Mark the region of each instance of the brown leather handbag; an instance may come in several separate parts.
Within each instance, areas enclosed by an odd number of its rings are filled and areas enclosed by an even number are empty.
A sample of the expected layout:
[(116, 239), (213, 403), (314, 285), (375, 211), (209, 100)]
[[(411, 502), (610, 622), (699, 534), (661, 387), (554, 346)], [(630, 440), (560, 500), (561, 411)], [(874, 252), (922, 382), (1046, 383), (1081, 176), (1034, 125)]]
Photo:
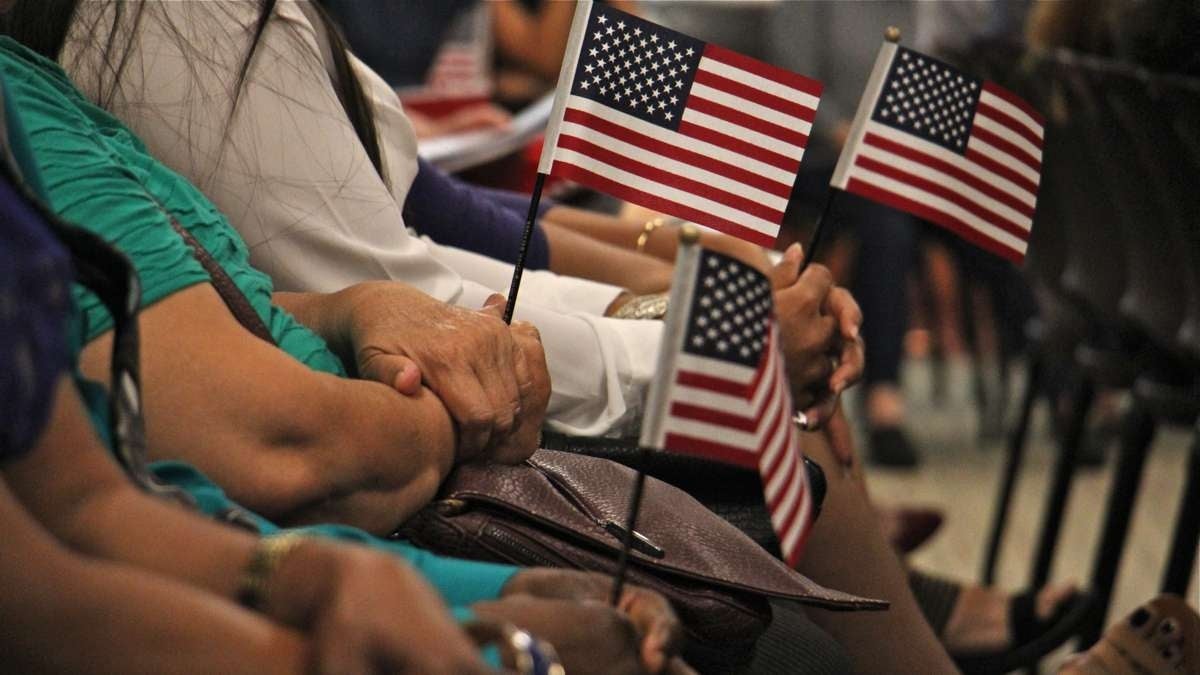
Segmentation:
[[(624, 519), (636, 474), (631, 469), (609, 460), (541, 449), (521, 465), (461, 465), (444, 481), (438, 499), (403, 525), (395, 535), (443, 555), (528, 566), (552, 566), (613, 574), (624, 534)], [(847, 610), (886, 609), (887, 602), (861, 598), (822, 587), (787, 566), (683, 491), (647, 476), (628, 572), (629, 582), (653, 589), (671, 601), (684, 625), (690, 645), (711, 651), (727, 662), (744, 661), (772, 618), (767, 597), (790, 599), (816, 607)]]

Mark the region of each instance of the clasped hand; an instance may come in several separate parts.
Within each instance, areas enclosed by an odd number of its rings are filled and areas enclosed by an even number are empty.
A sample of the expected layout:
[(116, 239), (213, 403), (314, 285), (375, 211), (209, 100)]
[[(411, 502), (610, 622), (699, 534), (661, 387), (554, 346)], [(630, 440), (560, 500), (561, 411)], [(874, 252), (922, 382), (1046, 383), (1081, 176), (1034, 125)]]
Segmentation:
[(379, 381), (404, 394), (415, 394), (423, 386), (429, 388), (444, 404), (457, 429), (457, 462), (486, 459), (507, 463), (517, 463), (531, 455), (536, 448), (550, 393), (550, 380), (538, 330), (524, 321), (506, 325), (502, 319), (504, 297), (494, 294), (480, 310), (472, 311), (449, 305), (402, 285), (386, 284), (360, 293), (354, 302), (351, 325), (354, 354), (359, 377)]
[(849, 291), (834, 285), (830, 270), (816, 263), (800, 273), (803, 253), (799, 245), (794, 245), (785, 252), (783, 260), (770, 271), (780, 335), (795, 405), (808, 418), (809, 428), (821, 427), (832, 417), (841, 392), (858, 381), (863, 371), (865, 357), (863, 341), (859, 334), (863, 314)]

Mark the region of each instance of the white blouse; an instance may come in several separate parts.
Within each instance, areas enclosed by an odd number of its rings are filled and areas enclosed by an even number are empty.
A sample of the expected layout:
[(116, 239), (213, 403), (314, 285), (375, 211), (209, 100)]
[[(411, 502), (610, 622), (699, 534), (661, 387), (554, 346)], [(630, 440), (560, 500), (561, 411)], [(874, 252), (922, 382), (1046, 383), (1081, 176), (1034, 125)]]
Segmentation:
[[(362, 281), (393, 278), (444, 301), (475, 310), (493, 291), (507, 294), (512, 265), (417, 237), (404, 226), (400, 210), (417, 170), (415, 136), (396, 96), (384, 80), (355, 58), (351, 62), (374, 106), (387, 184), (377, 174), (342, 108), (324, 67), (313, 27), (293, 1), (282, 0), (262, 34), (234, 110), (230, 109), (231, 94), (256, 28), (259, 3), (241, 0), (185, 2), (147, 1), (132, 42), (137, 3), (80, 3), (60, 61), (85, 94), (120, 117), (159, 159), (194, 182), (227, 215), (249, 246), (252, 264), (270, 275), (279, 291), (333, 292)], [(559, 431), (586, 436), (626, 430), (639, 415), (645, 386), (653, 374), (662, 330), (660, 322), (615, 320), (601, 316), (620, 288), (542, 271), (526, 271), (519, 296), (517, 317), (539, 326), (553, 383), (548, 422)], [(113, 65), (104, 57), (118, 4), (125, 13), (117, 23)], [(111, 86), (119, 66), (118, 88)]]

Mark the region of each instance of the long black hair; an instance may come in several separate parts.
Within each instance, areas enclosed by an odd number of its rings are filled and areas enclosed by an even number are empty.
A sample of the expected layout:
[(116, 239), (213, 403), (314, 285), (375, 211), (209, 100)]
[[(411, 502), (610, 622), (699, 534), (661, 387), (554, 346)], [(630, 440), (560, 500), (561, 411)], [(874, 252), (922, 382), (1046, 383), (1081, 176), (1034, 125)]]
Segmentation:
[[(133, 40), (145, 17), (146, 1), (110, 0), (111, 12), (99, 11), (91, 13), (91, 24), (81, 26), (73, 33), (96, 49), (102, 45), (103, 54), (93, 93), (97, 105), (111, 109), (133, 45)], [(80, 0), (18, 0), (0, 19), (0, 31), (49, 59), (61, 62), (64, 45), (77, 17)], [(330, 68), (337, 95), (376, 172), (386, 181), (373, 110), (347, 57), (348, 46), (339, 28), (318, 3), (311, 3), (321, 24), (313, 27), (327, 36), (333, 61)], [(278, 0), (257, 0), (259, 7), (252, 40), (241, 61), (237, 77), (230, 88), (230, 104), (228, 120), (232, 120), (264, 33), (269, 28)], [(180, 29), (168, 23), (168, 27), (183, 46), (188, 39)]]

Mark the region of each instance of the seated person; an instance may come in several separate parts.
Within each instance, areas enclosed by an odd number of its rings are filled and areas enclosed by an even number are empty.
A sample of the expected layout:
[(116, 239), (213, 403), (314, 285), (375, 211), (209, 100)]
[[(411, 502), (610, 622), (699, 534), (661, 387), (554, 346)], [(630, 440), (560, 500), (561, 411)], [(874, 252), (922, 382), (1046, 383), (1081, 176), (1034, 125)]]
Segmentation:
[[(158, 411), (146, 427), (149, 446), (157, 457), (190, 459), (249, 505), (293, 522), (334, 521), (361, 523), (379, 533), (390, 530), (435, 487), (443, 464), (453, 460), (454, 437), (441, 403), (428, 392), (406, 397), (381, 387), (308, 368), (338, 361), (316, 336), (269, 303), (270, 284), (245, 263), (245, 251), (224, 218), (186, 182), (157, 165), (125, 129), (105, 113), (81, 100), (57, 67), (5, 37), (0, 40), (0, 67), (12, 82), (10, 94), (34, 141), (32, 152), (44, 175), (50, 203), (64, 214), (91, 218), (87, 227), (120, 244), (142, 274), (147, 306), (141, 321), (145, 407)], [(893, 637), (873, 640), (875, 648), (851, 655), (864, 663), (946, 673), (953, 669), (904, 587), (904, 575), (870, 522), (858, 524), (869, 509), (855, 498), (854, 484), (835, 476), (828, 500), (845, 503), (825, 514), (811, 541), (825, 540), (808, 558), (833, 579), (893, 598), (893, 611), (857, 622), (837, 613), (821, 612), (820, 622), (852, 644), (862, 631)], [(260, 313), (287, 354), (241, 328), (209, 283), (209, 279), (170, 224), (171, 216), (204, 245), (230, 278), (264, 310)], [(85, 374), (106, 381), (111, 322), (94, 295), (79, 293), (89, 343), (82, 355)], [(298, 305), (313, 325), (335, 325), (341, 300), (315, 295)], [(165, 473), (194, 490), (203, 504), (211, 500), (212, 489), (176, 472)], [(429, 485), (413, 486), (413, 466), (430, 461)], [(822, 565), (847, 555), (864, 563), (850, 576), (843, 565)], [(832, 467), (830, 450), (814, 441), (809, 451)], [(812, 279), (800, 287), (807, 296), (824, 294)], [(334, 479), (347, 467), (357, 469), (341, 487)], [(371, 300), (388, 298), (373, 284)], [(333, 302), (329, 318), (319, 311)]]
[[(254, 37), (264, 5), (257, 3), (80, 3), (55, 42), (37, 43), (41, 30), (29, 29), (29, 43), (44, 54), (58, 56), (90, 99), (121, 117), (167, 165), (193, 180), (231, 220), (248, 244), (251, 264), (270, 275), (277, 290), (333, 293), (365, 280), (402, 280), (440, 300), (475, 310), (495, 291), (507, 291), (512, 268), (480, 256), (416, 239), (404, 228), (401, 206), (417, 169), (414, 140), (393, 91), (365, 67), (355, 66), (381, 134), (382, 171), (376, 170), (340, 103), (320, 57), (313, 26), (295, 2), (277, 3), (257, 41)], [(541, 333), (552, 383), (547, 422), (556, 431), (584, 436), (626, 430), (637, 422), (645, 387), (653, 375), (661, 326), (656, 322), (617, 321), (603, 317), (621, 301), (622, 288), (532, 271), (523, 277), (516, 318), (531, 321)], [(129, 26), (128, 52), (121, 57), (128, 67), (113, 69), (105, 54), (108, 26)], [(425, 384), (448, 401), (452, 417), (462, 424), (464, 415), (431, 372)], [(802, 336), (789, 335), (790, 352), (803, 352)], [(185, 42), (177, 27), (186, 25), (197, 38)], [(236, 49), (220, 36), (245, 35)], [(848, 386), (852, 363), (837, 378)], [(187, 63), (206, 62), (212, 67), (196, 70)], [(13, 23), (14, 35), (22, 36), (20, 21)]]
[[(393, 250), (370, 243), (381, 231), (394, 235), (399, 217), (395, 176), (414, 172), (415, 156), (405, 141), (406, 122), (390, 91), (371, 87), (373, 73), (359, 69), (376, 112), (392, 188), (389, 193), (345, 116), (320, 61), (312, 26), (292, 2), (279, 5), (274, 14), (252, 4), (207, 4), (151, 3), (125, 58), (138, 65), (114, 80), (96, 46), (108, 43), (96, 26), (109, 26), (108, 19), (96, 22), (89, 12), (118, 12), (114, 20), (131, 21), (142, 8), (136, 5), (121, 19), (122, 4), (92, 3), (79, 9), (88, 20), (80, 20), (62, 55), (94, 98), (122, 114), (178, 169), (209, 186), (209, 192), (247, 219), (234, 221), (251, 240), (259, 239), (250, 256), (274, 267), (276, 283), (310, 283), (319, 288), (333, 278), (355, 281), (405, 272), (403, 267), (379, 262)], [(857, 337), (857, 310), (844, 290), (829, 291), (828, 273), (815, 265), (799, 284), (794, 273), (799, 260), (793, 251), (790, 264), (777, 269), (777, 298), (785, 329), (791, 336), (788, 362), (798, 400), (821, 404), (809, 410), (810, 420), (825, 421), (841, 390), (853, 382), (861, 365), (861, 344)], [(619, 406), (623, 418), (637, 411), (616, 402), (641, 400), (639, 387), (595, 380), (588, 374), (593, 356), (621, 371), (619, 353), (638, 344), (634, 357), (653, 366), (658, 330), (653, 324), (634, 338), (638, 322), (603, 321), (591, 316), (563, 316), (531, 310), (546, 342), (555, 398), (571, 403), (556, 412), (551, 398), (551, 427), (579, 432), (562, 421), (588, 406), (606, 420)], [(1007, 619), (983, 621), (984, 631), (970, 618), (984, 606), (988, 617), (1005, 617), (1006, 595), (974, 588), (960, 595), (956, 587), (940, 595), (954, 611), (940, 623), (949, 643), (954, 643), (966, 613), (972, 631), (963, 647), (1003, 646), (1011, 640)], [(251, 67), (241, 97), (214, 85), (234, 78), (242, 58), (233, 60), (212, 36), (228, 32), (233, 25), (250, 26), (265, 15), (278, 30), (264, 32), (247, 56), (257, 56), (246, 64), (297, 63), (301, 73), (282, 68)], [(321, 127), (323, 133), (346, 136), (338, 143), (311, 133), (299, 160), (279, 161), (278, 153), (255, 149), (285, 145), (298, 131), (281, 132), (280, 125), (259, 123), (263, 118), (298, 120), (309, 114), (340, 123)], [(492, 288), (506, 288), (509, 271), (496, 275), (491, 260), (434, 246), (440, 255), (465, 257), (460, 269), (491, 280)], [(340, 153), (354, 178), (351, 183), (322, 181), (304, 172), (322, 164)], [(197, 50), (207, 62), (228, 62), (229, 72), (210, 81), (179, 64), (195, 57)], [(1039, 595), (1037, 617), (1050, 617), (1065, 595), (1059, 589)], [(233, 106), (239, 110), (225, 128), (200, 133), (189, 120), (224, 119)], [(186, 23), (207, 36), (185, 43), (169, 27)], [(612, 330), (624, 336), (616, 346), (598, 339)], [(297, 81), (313, 90), (304, 93), (306, 105), (289, 107), (302, 90)], [(841, 354), (842, 366), (831, 372), (827, 354)], [(271, 186), (253, 197), (243, 191), (250, 184)], [(298, 213), (292, 207), (316, 196), (318, 202)], [(425, 381), (434, 393), (444, 394), (435, 376)], [(254, 233), (265, 228), (279, 233), (265, 240)], [(182, 94), (170, 85), (192, 77)], [(220, 158), (240, 147), (236, 162)], [(369, 214), (365, 216), (361, 196), (369, 194)], [(321, 224), (330, 213), (337, 228)], [(355, 266), (364, 254), (375, 262)], [(298, 217), (312, 227), (292, 227)], [(339, 244), (333, 247), (326, 235), (337, 235)], [(581, 318), (588, 330), (574, 330)], [(518, 307), (528, 307), (525, 292)], [(142, 59), (143, 49), (155, 58)]]
[[(448, 600), (475, 604), (474, 613), (490, 621), (516, 621), (559, 639), (566, 662), (583, 673), (596, 654), (607, 653), (628, 672), (687, 671), (682, 662), (668, 663), (678, 627), (667, 603), (653, 593), (634, 587), (621, 603), (627, 620), (599, 601), (584, 607), (575, 598), (605, 599), (609, 580), (596, 575), (556, 570), (515, 570), (510, 567), (435, 558), (395, 542), (374, 541), (374, 547), (396, 555), (327, 542), (330, 536), (367, 542), (368, 536), (343, 528), (312, 529), (323, 537), (278, 536), (278, 528), (248, 513), (251, 526), (270, 537), (261, 539), (244, 530), (215, 524), (133, 487), (102, 447), (106, 403), (93, 384), (66, 373), (73, 365), (67, 335), (82, 328), (69, 303), (70, 265), (65, 251), (47, 229), (48, 221), (77, 256), (86, 251), (97, 269), (124, 282), (132, 271), (93, 237), (53, 221), (14, 181), (16, 169), (3, 161), (0, 182), (0, 296), (7, 311), (0, 313), (0, 365), (8, 376), (0, 380), (0, 399), (14, 416), (0, 435), (0, 517), (11, 536), (0, 572), (8, 589), (0, 613), (21, 610), (20, 631), (4, 633), (10, 667), (30, 660), (23, 672), (42, 669), (97, 672), (393, 672), (402, 668), (422, 672), (484, 672), (484, 666), (433, 590), (395, 555), (408, 556), (441, 581)], [(176, 463), (163, 471), (187, 478), (204, 510), (227, 512), (233, 505), (191, 468)], [(13, 125), (11, 154), (25, 165), (25, 186), (40, 193), (42, 184), (20, 129)], [(141, 433), (141, 415), (126, 409), (111, 438), (128, 453)], [(582, 620), (569, 626), (553, 619), (568, 612)], [(10, 108), (4, 118), (15, 126), (21, 117)], [(121, 392), (137, 394), (136, 380), (129, 380)], [(259, 612), (257, 616), (233, 605), (235, 599)], [(393, 619), (402, 613), (406, 621), (400, 630)], [(70, 650), (60, 648), (64, 632), (69, 638)], [(119, 308), (123, 295), (107, 303)]]

